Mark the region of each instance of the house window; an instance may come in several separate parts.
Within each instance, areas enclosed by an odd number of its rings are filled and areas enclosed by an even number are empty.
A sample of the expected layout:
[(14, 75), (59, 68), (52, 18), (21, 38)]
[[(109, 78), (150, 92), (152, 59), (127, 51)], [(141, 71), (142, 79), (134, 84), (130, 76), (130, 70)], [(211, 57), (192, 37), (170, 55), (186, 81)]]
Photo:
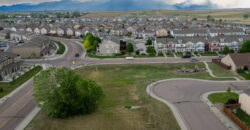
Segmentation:
[(182, 43), (182, 40), (178, 40), (178, 43)]
[(243, 42), (243, 38), (239, 38), (239, 41), (242, 42)]

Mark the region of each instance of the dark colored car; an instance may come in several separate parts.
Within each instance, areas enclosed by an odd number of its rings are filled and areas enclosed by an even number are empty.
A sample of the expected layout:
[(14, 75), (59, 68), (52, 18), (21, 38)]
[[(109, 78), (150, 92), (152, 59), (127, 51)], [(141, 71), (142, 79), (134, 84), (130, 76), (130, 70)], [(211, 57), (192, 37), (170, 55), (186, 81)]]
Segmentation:
[(75, 57), (80, 57), (80, 55), (81, 54), (77, 53), (76, 52)]
[(189, 61), (194, 62), (198, 62), (199, 60), (195, 58), (193, 58)]
[(182, 58), (191, 58), (191, 56), (189, 55), (186, 55), (182, 56)]

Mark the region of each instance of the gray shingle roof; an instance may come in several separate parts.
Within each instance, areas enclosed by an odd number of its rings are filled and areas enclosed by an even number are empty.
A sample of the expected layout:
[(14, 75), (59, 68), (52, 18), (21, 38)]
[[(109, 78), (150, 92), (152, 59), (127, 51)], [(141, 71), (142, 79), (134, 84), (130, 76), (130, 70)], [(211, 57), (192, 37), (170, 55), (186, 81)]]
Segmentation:
[(0, 52), (0, 62), (2, 62), (8, 59), (14, 58), (19, 56), (18, 55), (13, 53), (7, 52)]

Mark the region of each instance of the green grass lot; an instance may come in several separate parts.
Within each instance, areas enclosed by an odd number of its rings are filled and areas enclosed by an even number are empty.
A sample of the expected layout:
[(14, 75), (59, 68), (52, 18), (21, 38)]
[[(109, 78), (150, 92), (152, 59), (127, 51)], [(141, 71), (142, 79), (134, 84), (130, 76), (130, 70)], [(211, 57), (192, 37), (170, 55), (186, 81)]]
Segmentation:
[[(229, 98), (232, 99), (238, 99), (239, 97), (239, 95), (235, 93), (232, 92), (229, 96), (228, 93), (224, 92), (222, 93), (214, 93), (209, 95), (208, 98), (213, 104), (215, 104), (220, 103), (225, 104)], [(236, 113), (234, 113), (236, 116), (248, 126), (250, 127), (250, 115), (249, 115), (240, 109), (237, 109)]]
[(219, 55), (215, 52), (207, 52), (203, 53), (200, 53), (201, 56), (217, 56)]
[(175, 53), (177, 57), (182, 57), (184, 54), (181, 52), (177, 52)]
[(238, 99), (239, 97), (239, 95), (233, 92), (232, 91), (229, 95), (227, 92), (224, 92), (220, 93), (214, 93), (209, 95), (208, 98), (213, 104), (221, 103), (224, 104), (229, 100), (227, 99)]
[[(250, 71), (239, 70), (237, 71), (239, 75), (243, 77), (247, 80), (250, 80)], [(247, 74), (247, 72), (248, 72), (248, 73)]]
[(235, 114), (238, 118), (242, 121), (249, 127), (250, 127), (250, 115), (247, 114), (247, 113), (240, 109), (238, 109)]
[[(172, 130), (176, 130), (180, 129), (170, 109), (164, 104), (159, 101), (152, 98), (146, 93), (146, 86), (153, 82), (164, 79), (175, 78), (191, 78), (213, 80), (217, 80), (211, 77), (210, 77), (208, 73), (188, 74), (175, 73), (178, 71), (184, 66), (188, 69), (194, 69), (196, 64), (201, 68), (205, 68), (203, 63), (177, 63), (173, 64), (155, 64), (133, 65), (108, 65), (88, 66), (74, 70), (83, 77), (95, 80), (103, 89), (105, 93), (105, 97), (99, 107), (97, 111), (91, 114), (83, 116), (79, 116), (66, 119), (53, 119), (46, 116), (46, 114), (41, 111), (28, 126), (25, 130), (53, 130), (103, 130), (143, 130), (147, 129), (154, 130), (166, 129)], [(141, 108), (134, 110), (130, 110), (124, 107), (127, 106), (141, 106)]]
[(167, 57), (174, 57), (173, 53), (167, 53)]
[(99, 56), (89, 53), (87, 53), (87, 57), (94, 58), (104, 59), (113, 58), (123, 58), (128, 57), (143, 58), (148, 58), (159, 57), (163, 57), (165, 56), (160, 56), (146, 55), (133, 55), (127, 56), (121, 55), (107, 56)]
[(59, 47), (56, 53), (57, 54), (64, 54), (65, 50), (65, 46), (60, 42), (56, 42), (56, 43), (58, 46)]
[(226, 69), (214, 63), (211, 62), (209, 63), (208, 64), (211, 70), (212, 68), (214, 75), (215, 75), (219, 77), (239, 77), (237, 76), (239, 75), (235, 74), (229, 70)]
[(42, 70), (42, 67), (41, 66), (37, 66), (35, 67), (29, 71), (27, 72), (23, 75), (13, 81), (9, 83), (0, 82), (0, 87), (2, 87), (4, 91), (2, 92), (0, 92), (0, 98), (4, 97), (5, 96), (10, 93), (18, 87), (27, 81), (32, 77)]

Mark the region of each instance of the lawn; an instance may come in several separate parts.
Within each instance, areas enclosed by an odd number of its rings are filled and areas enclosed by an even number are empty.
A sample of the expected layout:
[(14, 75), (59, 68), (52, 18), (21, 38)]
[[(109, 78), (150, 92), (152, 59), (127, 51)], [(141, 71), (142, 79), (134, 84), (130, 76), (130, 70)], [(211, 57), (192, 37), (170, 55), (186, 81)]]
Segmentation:
[(58, 46), (59, 47), (56, 53), (57, 54), (64, 54), (65, 50), (65, 46), (60, 42), (55, 41), (55, 42)]
[(94, 58), (104, 59), (111, 58), (123, 58), (128, 57), (143, 58), (148, 58), (159, 57), (163, 57), (165, 56), (160, 56), (146, 55), (130, 55), (126, 56), (124, 55), (120, 55), (106, 56), (98, 56), (94, 54), (88, 52), (87, 55), (87, 57)]
[(175, 53), (177, 57), (182, 57), (183, 55), (183, 53), (181, 52), (177, 52)]
[(250, 115), (249, 115), (245, 112), (240, 109), (237, 109), (236, 113), (234, 114), (242, 121), (249, 127), (250, 127)]
[[(108, 65), (88, 66), (75, 70), (83, 77), (95, 80), (103, 89), (106, 95), (98, 110), (94, 113), (89, 115), (81, 116), (65, 119), (53, 119), (48, 117), (42, 112), (39, 113), (25, 130), (42, 130), (46, 129), (61, 130), (77, 129), (86, 130), (141, 130), (147, 129), (154, 130), (164, 129), (175, 130), (180, 129), (170, 109), (164, 104), (150, 97), (146, 92), (146, 86), (153, 82), (164, 79), (171, 78), (195, 78), (200, 79), (215, 80), (214, 78), (210, 77), (208, 73), (188, 74), (179, 74), (175, 72), (179, 70), (184, 66), (188, 69), (194, 69), (196, 64), (201, 68), (205, 68), (204, 64), (200, 63), (181, 63), (177, 64), (156, 64), (134, 65)], [(126, 106), (141, 106), (141, 108), (134, 110), (127, 109)]]
[(239, 97), (239, 95), (235, 93), (231, 92), (229, 95), (227, 92), (223, 92), (221, 93), (214, 93), (209, 95), (208, 98), (213, 104), (221, 103), (224, 104), (229, 100), (227, 99), (236, 99), (236, 101)]
[(168, 57), (174, 57), (173, 53), (169, 53), (168, 51), (167, 56)]
[(237, 73), (241, 76), (245, 78), (246, 80), (250, 80), (250, 71), (238, 70)]
[(218, 76), (219, 77), (236, 77), (239, 75), (235, 74), (229, 70), (226, 69), (214, 63), (211, 62), (209, 63), (208, 64), (211, 70), (212, 68), (214, 75)]
[(203, 53), (200, 53), (201, 56), (217, 56), (219, 55), (215, 52), (207, 52)]
[(2, 87), (4, 91), (2, 92), (0, 92), (0, 98), (4, 97), (5, 96), (10, 93), (18, 87), (27, 81), (32, 77), (42, 70), (42, 67), (41, 66), (37, 66), (35, 67), (29, 71), (27, 72), (23, 75), (13, 81), (9, 83), (0, 82), (0, 87)]

